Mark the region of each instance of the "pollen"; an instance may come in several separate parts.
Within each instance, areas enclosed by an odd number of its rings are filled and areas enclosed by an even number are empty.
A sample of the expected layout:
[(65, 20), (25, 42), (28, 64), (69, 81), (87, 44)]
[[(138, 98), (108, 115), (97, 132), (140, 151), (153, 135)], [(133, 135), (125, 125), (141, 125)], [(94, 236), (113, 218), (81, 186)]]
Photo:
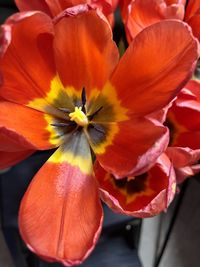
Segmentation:
[(72, 111), (69, 115), (71, 121), (75, 121), (78, 125), (82, 126), (86, 126), (88, 123), (88, 119), (86, 115), (82, 110), (82, 107), (75, 107), (75, 109), (73, 113)]

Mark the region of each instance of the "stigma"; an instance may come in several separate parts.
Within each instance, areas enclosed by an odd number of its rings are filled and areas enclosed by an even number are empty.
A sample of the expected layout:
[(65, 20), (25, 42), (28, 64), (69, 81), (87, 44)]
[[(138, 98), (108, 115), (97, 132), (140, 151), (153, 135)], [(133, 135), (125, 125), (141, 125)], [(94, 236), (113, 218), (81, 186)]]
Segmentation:
[(88, 119), (86, 115), (82, 110), (82, 107), (75, 107), (75, 108), (74, 112), (72, 112), (69, 114), (70, 120), (76, 122), (79, 126), (83, 126), (83, 127), (87, 125), (88, 123)]

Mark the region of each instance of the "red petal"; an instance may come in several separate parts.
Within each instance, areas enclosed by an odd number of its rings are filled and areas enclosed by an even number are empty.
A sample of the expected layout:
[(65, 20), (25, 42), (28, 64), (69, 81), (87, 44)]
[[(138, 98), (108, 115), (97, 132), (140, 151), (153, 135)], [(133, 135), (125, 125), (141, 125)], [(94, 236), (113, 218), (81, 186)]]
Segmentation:
[(107, 22), (103, 19), (94, 11), (88, 9), (88, 6), (81, 5), (74, 8), (68, 9), (64, 12), (65, 16), (61, 16), (55, 26), (55, 56), (58, 72), (65, 87), (66, 86), (72, 86), (77, 90), (81, 90), (85, 86), (87, 94), (93, 88), (101, 89), (111, 74), (118, 61), (118, 51), (115, 44), (112, 40), (112, 32)]
[(177, 183), (179, 183), (183, 182), (186, 178), (194, 175), (200, 172), (200, 164), (197, 163), (200, 159), (200, 149), (194, 150), (188, 148), (178, 147), (168, 147), (166, 151), (166, 152), (168, 156), (171, 160), (175, 169)]
[(188, 4), (186, 10), (185, 20), (187, 20), (187, 21), (194, 15), (199, 12), (200, 6), (200, 1), (198, 0), (192, 0), (188, 1)]
[(144, 172), (152, 166), (159, 155), (165, 150), (168, 143), (168, 133), (166, 128), (161, 126), (156, 125), (149, 121), (145, 119), (134, 120), (119, 122), (116, 126), (116, 131), (112, 140), (108, 140), (101, 146), (91, 144), (99, 162), (105, 169), (113, 174), (118, 178), (133, 174), (138, 174)]
[(101, 168), (99, 164), (96, 164), (95, 169), (96, 176), (98, 180), (100, 185), (101, 197), (114, 211), (133, 216), (140, 217), (148, 217), (153, 216), (159, 213), (167, 208), (171, 202), (175, 194), (176, 183), (175, 182), (175, 174), (171, 163), (167, 157), (163, 154), (157, 161), (155, 165), (150, 169), (148, 173), (138, 176), (123, 180), (115, 180), (115, 178), (107, 173)]
[[(129, 47), (126, 51), (112, 77), (111, 82), (118, 92), (118, 95), (121, 100), (121, 105), (130, 109), (132, 113), (139, 114), (146, 114), (162, 108), (170, 102), (178, 91), (183, 87), (191, 75), (195, 65), (197, 57), (197, 43), (191, 35), (191, 31), (186, 24), (176, 21), (164, 21), (150, 26), (137, 35)], [(174, 39), (174, 31), (175, 31), (179, 34)]]
[(67, 266), (79, 264), (88, 256), (94, 247), (100, 233), (102, 221), (102, 210), (99, 198), (99, 194), (96, 181), (95, 181), (92, 168), (92, 161), (89, 146), (84, 136), (80, 133), (77, 135), (73, 135), (69, 143), (59, 148), (38, 172), (31, 183), (22, 201), (20, 211), (19, 220), (20, 230), (23, 237), (29, 248), (40, 256), (50, 261), (58, 261)]
[(199, 14), (192, 16), (190, 20), (188, 20), (188, 23), (192, 29), (192, 31), (195, 37), (198, 38), (199, 42), (200, 40), (200, 31), (199, 27), (200, 21), (200, 2), (199, 4)]
[(177, 183), (181, 183), (187, 178), (189, 178), (199, 173), (200, 171), (200, 164), (196, 164), (196, 165), (187, 166), (182, 168), (175, 169), (176, 175), (176, 177)]
[(180, 168), (195, 164), (197, 163), (200, 158), (200, 149), (196, 150), (193, 150), (187, 147), (168, 147), (166, 151), (166, 152), (168, 156), (172, 162), (174, 167), (176, 168)]
[(194, 96), (196, 100), (200, 102), (200, 83), (198, 81), (194, 80), (191, 80), (186, 84), (185, 89), (181, 90), (182, 91), (178, 94), (181, 95), (181, 98), (185, 97), (183, 96), (185, 95), (187, 101), (187, 97), (188, 99), (192, 95)]
[[(0, 133), (4, 138), (0, 140), (0, 149), (4, 151), (18, 151), (17, 146), (21, 150), (29, 149), (32, 150), (43, 149), (47, 149), (55, 147), (55, 143), (52, 142), (51, 138), (51, 134), (50, 130), (47, 130), (48, 124), (47, 120), (45, 118), (45, 114), (34, 110), (30, 108), (24, 107), (17, 104), (2, 101), (0, 104), (0, 127), (1, 131)], [(60, 139), (58, 137), (58, 144)]]
[(188, 88), (181, 91), (176, 100), (173, 104), (169, 111), (167, 115), (167, 122), (169, 125), (171, 136), (171, 146), (188, 147), (194, 149), (200, 149), (200, 103), (198, 93), (196, 96), (195, 92), (197, 88), (194, 88), (193, 92), (189, 90), (189, 85)]
[[(11, 37), (10, 34), (10, 27), (7, 25), (1, 25), (0, 28), (0, 58), (2, 57), (8, 46), (10, 42)], [(3, 82), (0, 79), (1, 83)], [(1, 77), (0, 77), (1, 79), (3, 78)]]
[(54, 63), (52, 46), (53, 32), (53, 26), (49, 17), (43, 13), (39, 12), (26, 12), (22, 13), (18, 13), (10, 17), (4, 25), (6, 28), (6, 34), (9, 35), (10, 40), (7, 48), (0, 63), (1, 70), (4, 80), (3, 88), (1, 88), (0, 94), (6, 99), (18, 103), (27, 104), (32, 100), (46, 96), (46, 94), (50, 89), (51, 80), (55, 77), (56, 73)]
[(0, 169), (5, 169), (14, 165), (23, 160), (35, 152), (36, 151), (30, 150), (26, 150), (24, 151), (10, 152), (0, 151)]

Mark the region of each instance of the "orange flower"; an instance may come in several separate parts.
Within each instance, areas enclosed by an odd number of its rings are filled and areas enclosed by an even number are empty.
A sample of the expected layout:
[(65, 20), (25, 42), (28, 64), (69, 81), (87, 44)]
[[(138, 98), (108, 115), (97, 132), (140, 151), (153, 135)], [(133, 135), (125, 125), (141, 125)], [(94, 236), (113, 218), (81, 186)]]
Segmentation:
[(16, 4), (20, 11), (24, 11), (39, 10), (47, 14), (51, 17), (53, 18), (54, 17), (64, 10), (70, 7), (81, 4), (88, 4), (92, 6), (93, 8), (97, 8), (100, 9), (107, 18), (112, 25), (114, 19), (113, 14), (113, 13), (117, 6), (119, 0), (28, 0), (30, 1), (24, 0), (15, 0)]
[(200, 41), (200, 2), (197, 0), (190, 0), (187, 5), (185, 0), (128, 0), (123, 0), (121, 6), (124, 23), (126, 27), (127, 37), (129, 41), (133, 39), (140, 31), (156, 22), (168, 19), (175, 19), (182, 20), (189, 24), (192, 28), (194, 34)]
[[(6, 138), (0, 139), (0, 151), (8, 155), (13, 151), (13, 163), (15, 163), (17, 154), (22, 158), (33, 151), (58, 148), (34, 177), (21, 203), (19, 222), (21, 234), (29, 248), (40, 256), (50, 261), (58, 261), (67, 266), (81, 263), (90, 253), (94, 247), (100, 233), (103, 218), (97, 183), (94, 176), (91, 149), (102, 167), (119, 178), (132, 175), (149, 169), (167, 146), (168, 136), (167, 128), (146, 118), (148, 114), (162, 108), (170, 102), (191, 76), (197, 59), (197, 43), (187, 26), (181, 22), (167, 21), (153, 25), (138, 35), (118, 63), (118, 50), (112, 39), (112, 34), (107, 22), (97, 13), (86, 5), (82, 5), (66, 10), (53, 20), (43, 12), (29, 12), (19, 13), (9, 18), (6, 23), (2, 26), (4, 45), (0, 67), (4, 82), (0, 90), (0, 96), (5, 100), (0, 102), (0, 135)], [(179, 32), (178, 36), (174, 39), (174, 31)], [(3, 161), (2, 166), (6, 167), (8, 162)]]

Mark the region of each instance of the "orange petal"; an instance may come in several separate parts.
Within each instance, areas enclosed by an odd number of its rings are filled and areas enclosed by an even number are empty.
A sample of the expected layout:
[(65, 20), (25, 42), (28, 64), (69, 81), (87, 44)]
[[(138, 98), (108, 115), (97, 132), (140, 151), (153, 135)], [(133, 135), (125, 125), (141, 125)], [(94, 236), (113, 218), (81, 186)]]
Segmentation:
[(3, 55), (0, 65), (1, 70), (4, 80), (4, 84), (0, 91), (1, 96), (8, 100), (19, 103), (27, 104), (32, 100), (39, 97), (44, 97), (50, 89), (50, 84), (56, 73), (54, 63), (52, 46), (53, 32), (53, 26), (49, 17), (43, 13), (39, 12), (24, 12), (13, 15), (9, 18), (4, 25), (5, 30), (4, 33), (8, 35), (10, 40), (6, 50)]
[(148, 217), (153, 216), (159, 213), (167, 208), (171, 202), (175, 194), (176, 184), (174, 171), (172, 165), (167, 156), (163, 154), (164, 155), (160, 156), (156, 163), (148, 172), (138, 176), (125, 178), (120, 180), (115, 180), (114, 176), (110, 175), (103, 170), (96, 162), (95, 169), (96, 176), (99, 182), (102, 200), (106, 202), (108, 206), (115, 211), (121, 213), (138, 217)]
[(93, 88), (101, 89), (111, 74), (118, 61), (118, 51), (115, 44), (112, 40), (112, 33), (109, 25), (97, 12), (90, 10), (88, 6), (84, 5), (81, 5), (74, 8), (68, 9), (57, 19), (57, 23), (55, 25), (55, 58), (58, 71), (64, 86), (72, 86), (77, 90), (81, 90), (84, 86), (87, 93)]
[(51, 133), (48, 129), (48, 122), (45, 118), (45, 114), (23, 106), (16, 104), (8, 102), (0, 102), (0, 135), (4, 136), (3, 140), (0, 140), (0, 144), (1, 150), (6, 151), (17, 151), (17, 146), (22, 150), (28, 149), (32, 150), (43, 149), (48, 149), (56, 146), (51, 143)]
[(120, 178), (128, 175), (141, 173), (145, 171), (150, 168), (155, 161), (158, 156), (166, 149), (168, 142), (168, 132), (166, 128), (162, 126), (155, 125), (155, 124), (145, 119), (137, 119), (133, 120), (120, 122), (115, 124), (114, 128), (112, 124), (111, 127), (106, 129), (106, 135), (107, 139), (103, 139), (97, 128), (96, 132), (90, 133), (90, 141), (92, 148), (96, 155), (99, 162), (107, 171), (111, 173), (116, 177)]
[(0, 151), (0, 169), (5, 169), (14, 165), (23, 160), (35, 152), (36, 151), (30, 150), (23, 150), (25, 151), (10, 152)]
[(97, 8), (101, 8), (99, 9), (102, 10), (105, 15), (109, 15), (116, 7), (118, 3), (118, 0), (102, 0), (98, 1), (94, 0), (54, 0), (55, 1), (49, 0), (31, 0), (27, 2), (26, 0), (15, 0), (16, 3), (20, 11), (37, 10), (43, 11), (44, 12), (50, 16), (53, 17), (57, 15), (64, 10), (70, 7), (76, 6), (76, 5), (88, 3)]
[(47, 4), (45, 0), (28, 0), (30, 1), (24, 0), (15, 0), (15, 2), (17, 6), (20, 11), (27, 11), (36, 10), (41, 11), (49, 15), (51, 15), (51, 13)]
[(158, 4), (156, 0), (136, 0), (135, 1), (131, 1), (128, 6), (127, 4), (126, 10), (124, 7), (124, 13), (123, 15), (125, 19), (125, 24), (127, 33), (129, 38), (127, 39), (131, 40), (141, 31), (147, 27), (163, 19), (158, 9)]
[(37, 173), (30, 185), (21, 203), (19, 218), (20, 231), (24, 240), (30, 249), (43, 258), (50, 261), (57, 261), (62, 263), (66, 266), (70, 266), (79, 264), (90, 254), (96, 243), (101, 230), (102, 220), (102, 211), (97, 184), (93, 174), (91, 154), (89, 146), (83, 134), (79, 133), (72, 136), (70, 142), (57, 150)]
[(182, 3), (186, 1), (172, 1), (172, 3), (168, 1), (148, 0), (136, 0), (131, 2), (131, 4), (127, 7), (126, 11), (127, 13), (125, 21), (126, 27), (128, 34), (129, 35), (131, 40), (141, 31), (147, 27), (159, 21), (166, 19), (178, 19), (183, 20), (184, 14), (184, 3)]
[[(176, 94), (184, 85), (188, 80), (193, 72), (197, 57), (197, 43), (191, 35), (191, 31), (187, 25), (178, 21), (163, 21), (150, 26), (137, 35), (129, 47), (126, 51), (112, 77), (111, 82), (118, 92), (118, 95), (121, 100), (121, 105), (131, 109), (130, 113), (141, 114), (146, 114), (162, 108), (170, 102)], [(177, 34), (176, 38), (174, 38), (174, 30)]]
[(70, 7), (72, 7), (80, 4), (84, 4), (88, 2), (87, 0), (53, 0), (55, 1), (49, 0), (45, 0), (48, 5), (48, 6), (51, 11), (51, 13), (53, 17), (57, 15), (64, 10)]

